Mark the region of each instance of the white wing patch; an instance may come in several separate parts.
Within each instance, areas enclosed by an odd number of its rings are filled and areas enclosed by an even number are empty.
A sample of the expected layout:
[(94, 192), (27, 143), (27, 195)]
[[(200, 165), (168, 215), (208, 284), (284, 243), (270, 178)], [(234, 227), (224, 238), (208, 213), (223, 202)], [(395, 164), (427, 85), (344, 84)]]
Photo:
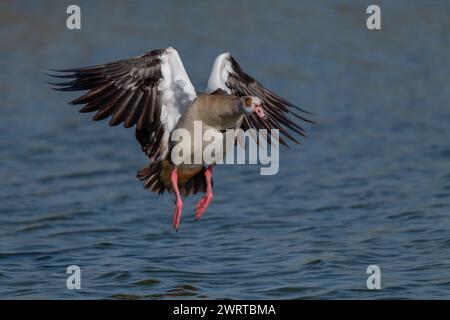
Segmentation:
[(226, 82), (230, 73), (234, 71), (233, 70), (229, 59), (231, 53), (227, 52), (219, 55), (215, 58), (211, 72), (208, 80), (206, 92), (211, 93), (218, 89), (221, 89), (225, 91), (229, 94), (231, 94), (231, 90), (226, 86)]
[(177, 51), (169, 46), (161, 56), (161, 67), (162, 79), (158, 85), (158, 89), (162, 94), (162, 107), (160, 119), (165, 131), (163, 140), (167, 143), (171, 132), (175, 127), (181, 115), (197, 96), (196, 92), (187, 74)]

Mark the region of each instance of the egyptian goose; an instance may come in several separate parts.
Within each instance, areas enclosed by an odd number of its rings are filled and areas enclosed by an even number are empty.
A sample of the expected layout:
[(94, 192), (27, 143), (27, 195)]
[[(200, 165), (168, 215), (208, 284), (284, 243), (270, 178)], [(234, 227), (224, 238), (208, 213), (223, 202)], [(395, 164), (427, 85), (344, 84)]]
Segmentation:
[(173, 226), (175, 230), (179, 229), (183, 203), (181, 196), (201, 191), (206, 193), (196, 206), (195, 218), (200, 219), (212, 199), (212, 176), (213, 164), (174, 164), (170, 151), (174, 146), (171, 136), (175, 129), (185, 129), (192, 132), (194, 121), (200, 121), (205, 124), (203, 129), (212, 129), (223, 134), (224, 130), (232, 127), (244, 129), (278, 129), (281, 135), (278, 143), (288, 146), (282, 136), (295, 142), (300, 142), (286, 129), (305, 137), (305, 132), (301, 126), (288, 117), (288, 113), (306, 122), (315, 123), (297, 112), (309, 113), (287, 101), (263, 86), (243, 71), (235, 59), (227, 52), (216, 57), (208, 81), (206, 93), (200, 93), (195, 90), (185, 70), (177, 51), (171, 48), (154, 50), (137, 57), (84, 68), (53, 70), (51, 76), (72, 81), (51, 84), (59, 91), (88, 91), (85, 94), (69, 103), (73, 105), (84, 105), (79, 112), (97, 112), (92, 119), (96, 121), (111, 117), (109, 125), (113, 127), (122, 123), (125, 128), (136, 127), (135, 135), (145, 153), (151, 161), (149, 165), (138, 171), (137, 176), (149, 190), (162, 194), (165, 190), (176, 193), (176, 205), (173, 217)]

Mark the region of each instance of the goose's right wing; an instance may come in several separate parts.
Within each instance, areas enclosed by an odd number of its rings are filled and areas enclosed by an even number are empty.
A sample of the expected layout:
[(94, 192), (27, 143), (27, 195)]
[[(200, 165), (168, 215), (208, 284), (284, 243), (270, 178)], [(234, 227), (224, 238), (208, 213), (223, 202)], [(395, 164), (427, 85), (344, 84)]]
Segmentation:
[(144, 152), (152, 159), (161, 159), (167, 155), (170, 132), (174, 129), (180, 116), (191, 102), (196, 98), (196, 92), (187, 75), (177, 51), (171, 48), (154, 50), (136, 58), (121, 60), (105, 64), (83, 68), (60, 70), (53, 70), (61, 74), (51, 75), (57, 78), (64, 78), (71, 79), (71, 81), (51, 84), (57, 86), (54, 90), (65, 91), (89, 91), (83, 95), (69, 103), (75, 105), (85, 105), (78, 111), (83, 112), (96, 112), (93, 120), (100, 120), (111, 117), (110, 126), (115, 126), (123, 123), (124, 127), (128, 128), (136, 125), (136, 137), (141, 144)]

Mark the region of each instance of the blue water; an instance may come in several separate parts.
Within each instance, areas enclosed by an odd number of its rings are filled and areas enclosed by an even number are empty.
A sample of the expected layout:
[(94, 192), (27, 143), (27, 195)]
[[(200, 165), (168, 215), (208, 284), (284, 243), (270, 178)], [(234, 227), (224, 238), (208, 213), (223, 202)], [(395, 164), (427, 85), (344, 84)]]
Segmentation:
[[(382, 1), (382, 31), (368, 31), (365, 25), (367, 1), (284, 1), (280, 3), (206, 3), (131, 1), (78, 1), (82, 10), (82, 31), (68, 31), (65, 27), (66, 3), (59, 1), (2, 2), (0, 13), (0, 111), (0, 298), (62, 299), (245, 298), (259, 299), (450, 298), (450, 70), (450, 3), (446, 1)], [(193, 210), (199, 196), (187, 198), (180, 231), (176, 234), (171, 227), (173, 195), (159, 196), (144, 190), (134, 173), (147, 162), (131, 130), (108, 127), (106, 122), (94, 122), (65, 103), (76, 95), (51, 91), (43, 74), (46, 68), (64, 68), (97, 64), (172, 45), (178, 50), (194, 85), (203, 90), (215, 55), (230, 50), (247, 72), (281, 95), (314, 113), (319, 126), (306, 126), (310, 138), (281, 152), (280, 174), (260, 177), (258, 166), (223, 166), (215, 169), (215, 199), (201, 220), (195, 223)], [(72, 264), (81, 266), (81, 290), (66, 289), (66, 267)], [(366, 268), (373, 263), (381, 268), (381, 290), (366, 289)]]

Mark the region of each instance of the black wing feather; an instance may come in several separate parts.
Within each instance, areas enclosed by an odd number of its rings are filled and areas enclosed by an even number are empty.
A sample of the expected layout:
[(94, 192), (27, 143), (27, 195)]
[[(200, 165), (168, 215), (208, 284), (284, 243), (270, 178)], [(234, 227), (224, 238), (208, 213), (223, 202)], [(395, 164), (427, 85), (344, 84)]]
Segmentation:
[[(95, 66), (81, 68), (58, 70), (51, 70), (54, 74), (47, 74), (56, 78), (67, 80), (63, 82), (55, 83), (48, 82), (58, 91), (88, 91), (83, 95), (68, 103), (75, 105), (83, 105), (79, 111), (84, 113), (91, 112), (96, 112), (93, 120), (97, 121), (111, 117), (109, 126), (116, 126), (122, 123), (127, 128), (136, 125), (136, 136), (147, 154), (152, 159), (160, 155), (165, 146), (161, 145), (163, 141), (164, 128), (159, 118), (162, 106), (161, 101), (161, 93), (158, 89), (158, 85), (162, 77), (160, 62), (164, 49), (154, 50), (136, 58), (122, 60)], [(143, 138), (144, 134), (148, 137)]]
[[(260, 118), (255, 115), (246, 115), (241, 126), (242, 130), (247, 130), (251, 128), (256, 129), (278, 129), (283, 136), (292, 141), (301, 143), (285, 129), (288, 129), (306, 138), (306, 131), (288, 116), (290, 114), (308, 123), (314, 124), (315, 122), (293, 111), (293, 109), (308, 114), (312, 114), (296, 106), (266, 88), (253, 78), (244, 72), (236, 60), (231, 55), (229, 58), (233, 71), (229, 75), (225, 84), (230, 89), (232, 94), (239, 96), (243, 96), (247, 95), (256, 96), (261, 99), (266, 116), (265, 118)], [(285, 140), (280, 135), (279, 142), (284, 145), (288, 146)], [(270, 137), (268, 141), (270, 144)]]

